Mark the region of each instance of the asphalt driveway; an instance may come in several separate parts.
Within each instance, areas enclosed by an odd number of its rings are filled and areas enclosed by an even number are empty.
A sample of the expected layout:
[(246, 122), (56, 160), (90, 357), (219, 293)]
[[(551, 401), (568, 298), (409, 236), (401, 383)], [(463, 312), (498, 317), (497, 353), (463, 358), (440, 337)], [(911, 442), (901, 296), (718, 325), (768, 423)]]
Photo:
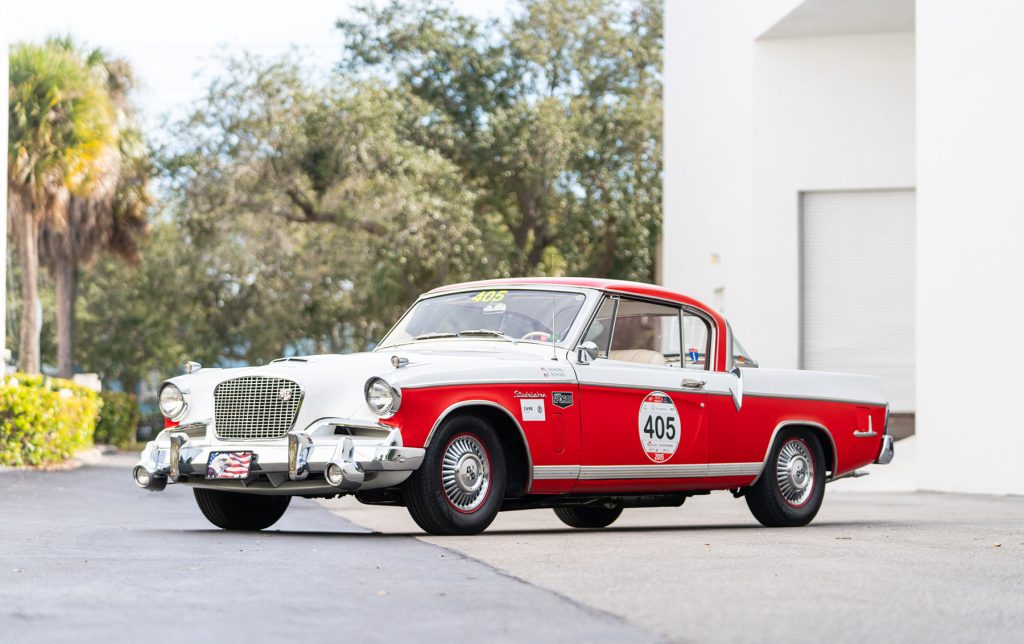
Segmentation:
[(190, 490), (173, 486), (159, 495), (136, 489), (124, 465), (60, 472), (0, 471), (0, 642), (240, 641), (507, 641), (511, 642), (680, 641), (720, 642), (1019, 641), (1024, 624), (1024, 498), (829, 492), (819, 518), (808, 528), (769, 531), (755, 524), (743, 502), (723, 493), (689, 500), (682, 508), (628, 510), (612, 528), (601, 531), (571, 531), (546, 510), (502, 514), (487, 533), (474, 537), (425, 537), (402, 509), (365, 507), (350, 499), (318, 503), (298, 499), (272, 531), (230, 534), (210, 527), (194, 505)]

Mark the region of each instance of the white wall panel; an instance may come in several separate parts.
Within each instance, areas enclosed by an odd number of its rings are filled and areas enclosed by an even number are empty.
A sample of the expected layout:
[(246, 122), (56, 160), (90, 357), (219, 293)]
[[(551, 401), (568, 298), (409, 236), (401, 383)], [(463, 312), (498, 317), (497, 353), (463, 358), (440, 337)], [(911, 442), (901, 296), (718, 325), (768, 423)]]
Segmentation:
[[(915, 196), (912, 190), (874, 191), (810, 192), (802, 195), (801, 244), (801, 351), (803, 368), (822, 371), (835, 371), (881, 376), (884, 390), (894, 412), (914, 411), (915, 313)], [(943, 325), (951, 332), (956, 319), (946, 319)]]

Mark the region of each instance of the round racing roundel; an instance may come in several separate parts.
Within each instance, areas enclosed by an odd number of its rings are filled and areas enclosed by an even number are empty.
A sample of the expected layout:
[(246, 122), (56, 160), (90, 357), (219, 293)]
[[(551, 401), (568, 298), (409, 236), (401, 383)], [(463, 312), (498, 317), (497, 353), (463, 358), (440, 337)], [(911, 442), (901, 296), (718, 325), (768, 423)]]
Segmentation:
[(659, 391), (654, 391), (646, 395), (640, 407), (638, 425), (641, 444), (648, 458), (655, 463), (662, 463), (670, 460), (677, 450), (679, 445), (681, 430), (679, 415), (677, 409), (669, 395)]

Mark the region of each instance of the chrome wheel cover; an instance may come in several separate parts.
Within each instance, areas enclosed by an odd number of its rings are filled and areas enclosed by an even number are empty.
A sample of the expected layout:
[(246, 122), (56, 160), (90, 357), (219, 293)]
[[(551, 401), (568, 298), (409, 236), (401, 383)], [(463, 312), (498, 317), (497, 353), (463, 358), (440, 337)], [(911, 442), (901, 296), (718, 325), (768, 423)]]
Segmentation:
[(810, 451), (806, 443), (799, 439), (790, 439), (781, 448), (776, 464), (776, 473), (779, 489), (784, 500), (790, 505), (796, 507), (803, 506), (810, 498), (814, 490), (814, 462)]
[(441, 466), (441, 477), (443, 489), (448, 502), (458, 511), (468, 513), (475, 511), (483, 504), (488, 495), (490, 483), (490, 465), (487, 452), (482, 443), (475, 437), (469, 434), (462, 434), (455, 437), (448, 445), (444, 453)]

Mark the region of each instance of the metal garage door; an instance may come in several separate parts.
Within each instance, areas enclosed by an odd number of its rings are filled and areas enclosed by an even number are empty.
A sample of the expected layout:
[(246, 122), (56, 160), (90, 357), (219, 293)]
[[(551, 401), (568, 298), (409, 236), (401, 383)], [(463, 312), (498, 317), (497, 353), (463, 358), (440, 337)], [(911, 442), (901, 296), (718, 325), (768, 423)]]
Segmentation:
[(802, 365), (806, 369), (880, 375), (893, 412), (910, 412), (914, 409), (915, 194), (913, 190), (887, 190), (883, 191), (822, 192), (803, 193), (801, 203)]

